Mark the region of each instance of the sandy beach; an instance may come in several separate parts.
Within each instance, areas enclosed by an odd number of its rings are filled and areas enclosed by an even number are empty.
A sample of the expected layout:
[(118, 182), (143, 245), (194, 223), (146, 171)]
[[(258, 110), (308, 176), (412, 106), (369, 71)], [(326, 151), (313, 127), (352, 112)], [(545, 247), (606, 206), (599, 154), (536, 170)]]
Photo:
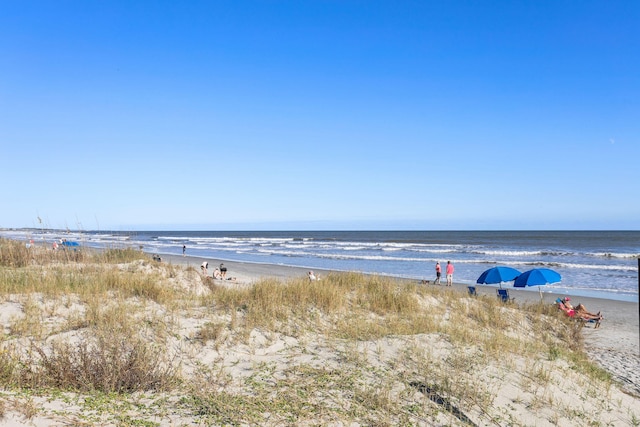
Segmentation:
[[(640, 311), (638, 303), (599, 298), (573, 297), (574, 305), (582, 303), (592, 312), (602, 312), (605, 318), (596, 330), (591, 325), (584, 328), (585, 349), (589, 356), (625, 385), (630, 392), (640, 395)], [(224, 261), (229, 271), (228, 276), (236, 278), (238, 283), (249, 284), (266, 277), (284, 279), (307, 276), (308, 269), (268, 264), (258, 264)], [(188, 266), (199, 267), (204, 261), (209, 262), (210, 274), (222, 261), (195, 257), (166, 256), (165, 262)], [(539, 291), (510, 288), (509, 293), (517, 303), (535, 303), (540, 301)], [(476, 288), (479, 295), (495, 296), (495, 287), (478, 285)], [(543, 292), (542, 295), (544, 303), (553, 304), (556, 299), (565, 295)], [(467, 292), (467, 285), (453, 283), (453, 288), (462, 292)], [(320, 275), (327, 275), (329, 271), (313, 270)]]
[[(141, 312), (155, 323), (166, 318), (171, 329), (166, 350), (180, 364), (183, 375), (206, 388), (212, 380), (220, 390), (242, 390), (241, 384), (251, 382), (250, 394), (259, 393), (264, 384), (284, 382), (268, 395), (269, 401), (286, 392), (288, 381), (296, 381), (297, 386), (336, 407), (318, 418), (301, 421), (278, 419), (253, 423), (260, 425), (369, 425), (385, 413), (339, 416), (342, 405), (354, 405), (359, 402), (392, 400), (394, 409), (405, 399), (420, 405), (441, 405), (430, 419), (412, 418), (409, 414), (389, 416), (379, 425), (393, 425), (406, 416), (414, 425), (477, 425), (568, 426), (586, 423), (620, 426), (634, 424), (640, 420), (640, 338), (638, 303), (575, 296), (574, 301), (583, 303), (592, 311), (601, 311), (605, 317), (599, 329), (589, 325), (581, 329), (588, 357), (612, 375), (616, 385), (598, 385), (573, 372), (572, 364), (543, 357), (526, 361), (515, 355), (506, 363), (491, 362), (479, 372), (468, 371), (464, 364), (459, 368), (451, 354), (451, 342), (441, 335), (391, 336), (352, 343), (333, 339), (311, 331), (286, 333), (254, 328), (246, 339), (230, 340), (229, 332), (218, 332), (206, 343), (196, 338), (218, 321), (234, 322), (211, 308), (173, 309), (170, 316), (160, 304), (144, 303)], [(213, 421), (175, 406), (181, 398), (169, 396), (132, 395), (126, 423), (112, 408), (106, 412), (87, 415), (85, 398), (73, 395), (54, 398), (44, 395), (23, 396), (4, 389), (0, 394), (0, 426), (131, 425), (179, 426), (186, 425), (228, 425), (236, 422)], [(194, 257), (164, 256), (161, 263), (138, 261), (120, 266), (119, 270), (147, 274), (164, 274), (162, 267), (167, 267), (166, 283), (185, 295), (206, 296), (216, 289), (248, 289), (265, 278), (306, 283), (307, 269), (266, 264), (253, 264)], [(432, 369), (431, 375), (439, 376), (445, 369), (460, 369), (461, 386), (490, 392), (494, 397), (485, 404), (474, 404), (463, 414), (437, 394), (433, 395), (427, 383), (411, 382), (416, 391), (412, 395), (398, 379), (415, 370), (419, 359), (404, 352), (425, 348), (429, 363), (421, 369)], [(27, 310), (40, 310), (43, 323), (52, 326), (82, 309), (78, 301), (70, 300), (52, 307), (43, 299), (26, 299), (14, 294), (0, 301), (0, 324), (8, 334), (27, 314)], [(366, 380), (362, 385), (379, 382), (366, 398), (339, 397), (319, 379), (342, 369), (360, 373)], [(451, 296), (450, 303), (473, 307), (473, 298), (467, 298), (467, 285), (455, 284), (452, 288), (424, 285), (433, 289), (435, 297), (426, 297), (423, 304), (434, 304), (439, 294)], [(518, 318), (517, 305), (540, 302), (539, 292), (509, 289), (516, 303), (504, 306), (503, 316)], [(209, 263), (209, 276), (222, 261), (228, 269), (227, 280), (203, 279), (199, 268), (204, 261)], [(478, 286), (479, 299), (495, 299), (495, 288)], [(543, 293), (544, 302), (551, 305), (558, 295)], [(157, 399), (171, 406), (159, 412), (156, 408)], [(290, 406), (299, 399), (299, 391), (287, 397)], [(332, 272), (314, 270), (321, 280)], [(78, 331), (72, 330), (62, 335), (73, 340)], [(300, 401), (305, 406), (315, 400), (310, 396)], [(516, 338), (526, 341), (527, 333), (521, 332)], [(445, 312), (442, 318), (446, 324), (451, 315)], [(217, 414), (206, 406), (205, 413)], [(87, 416), (96, 417), (87, 425)], [(382, 386), (384, 396), (376, 394)]]

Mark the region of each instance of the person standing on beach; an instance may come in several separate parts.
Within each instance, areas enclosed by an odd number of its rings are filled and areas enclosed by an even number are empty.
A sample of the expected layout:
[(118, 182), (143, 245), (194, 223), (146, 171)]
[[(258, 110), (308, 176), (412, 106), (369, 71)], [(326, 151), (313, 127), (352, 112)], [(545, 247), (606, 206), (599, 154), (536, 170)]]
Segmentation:
[(452, 286), (453, 280), (454, 267), (453, 264), (452, 265), (450, 261), (447, 262), (446, 272), (447, 282), (447, 286)]
[(219, 268), (220, 270), (221, 276), (223, 280), (226, 279), (227, 268), (225, 267), (223, 263), (221, 263)]
[(182, 252), (184, 258), (186, 255), (186, 245), (183, 245)]
[(441, 281), (440, 283), (441, 277), (441, 267), (439, 262), (437, 262), (435, 267), (436, 273), (436, 278), (434, 282), (434, 284), (441, 285)]

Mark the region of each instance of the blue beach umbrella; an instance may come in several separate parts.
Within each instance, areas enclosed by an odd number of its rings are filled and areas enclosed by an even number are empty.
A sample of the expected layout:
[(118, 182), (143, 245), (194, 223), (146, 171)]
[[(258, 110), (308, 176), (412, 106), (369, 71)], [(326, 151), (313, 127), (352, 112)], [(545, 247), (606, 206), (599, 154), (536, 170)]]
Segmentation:
[[(556, 283), (561, 281), (561, 275), (554, 270), (543, 268), (529, 270), (523, 273), (515, 279), (514, 287), (543, 286), (552, 283)], [(540, 293), (542, 299), (542, 293), (540, 288), (538, 288)]]
[(489, 269), (483, 272), (478, 278), (476, 283), (481, 284), (500, 284), (503, 282), (511, 281), (518, 277), (522, 273), (514, 268), (502, 266), (498, 266)]
[(561, 281), (561, 275), (553, 270), (544, 268), (530, 270), (523, 273), (516, 278), (514, 284), (515, 287), (540, 286), (552, 283), (556, 283)]

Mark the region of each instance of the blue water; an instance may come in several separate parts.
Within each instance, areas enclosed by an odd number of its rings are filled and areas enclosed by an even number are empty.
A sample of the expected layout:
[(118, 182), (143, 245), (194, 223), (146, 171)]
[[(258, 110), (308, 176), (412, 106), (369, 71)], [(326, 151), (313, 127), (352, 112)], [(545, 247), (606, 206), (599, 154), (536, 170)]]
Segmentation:
[(95, 231), (73, 232), (30, 230), (0, 230), (0, 236), (16, 239), (52, 242), (62, 237), (92, 247), (142, 247), (149, 253), (182, 255), (182, 245), (187, 246), (187, 255), (232, 261), (263, 263), (342, 271), (356, 271), (418, 279), (434, 280), (436, 262), (451, 261), (455, 267), (454, 282), (473, 284), (483, 271), (497, 265), (507, 265), (522, 271), (540, 267), (551, 268), (562, 275), (561, 283), (544, 286), (542, 291), (633, 301), (638, 301), (638, 258), (640, 254), (640, 231), (311, 231), (233, 232), (211, 231), (171, 231), (117, 232)]

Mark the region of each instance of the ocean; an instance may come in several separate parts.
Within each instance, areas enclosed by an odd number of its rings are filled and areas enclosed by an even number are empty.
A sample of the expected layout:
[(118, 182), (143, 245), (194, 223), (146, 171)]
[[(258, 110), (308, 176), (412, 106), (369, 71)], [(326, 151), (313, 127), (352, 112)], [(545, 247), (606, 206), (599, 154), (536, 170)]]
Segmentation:
[(455, 267), (454, 282), (473, 285), (484, 270), (499, 265), (510, 266), (523, 272), (535, 268), (551, 268), (562, 275), (561, 282), (541, 287), (541, 291), (582, 296), (588, 296), (637, 302), (639, 282), (640, 231), (246, 231), (242, 232), (206, 231), (93, 231), (71, 232), (59, 230), (7, 229), (0, 231), (0, 237), (51, 244), (58, 239), (65, 238), (93, 248), (141, 248), (148, 253), (181, 255), (184, 244), (188, 255), (230, 261), (271, 264), (340, 271), (353, 271), (395, 276), (419, 280), (433, 280), (435, 276), (435, 263), (451, 261)]

